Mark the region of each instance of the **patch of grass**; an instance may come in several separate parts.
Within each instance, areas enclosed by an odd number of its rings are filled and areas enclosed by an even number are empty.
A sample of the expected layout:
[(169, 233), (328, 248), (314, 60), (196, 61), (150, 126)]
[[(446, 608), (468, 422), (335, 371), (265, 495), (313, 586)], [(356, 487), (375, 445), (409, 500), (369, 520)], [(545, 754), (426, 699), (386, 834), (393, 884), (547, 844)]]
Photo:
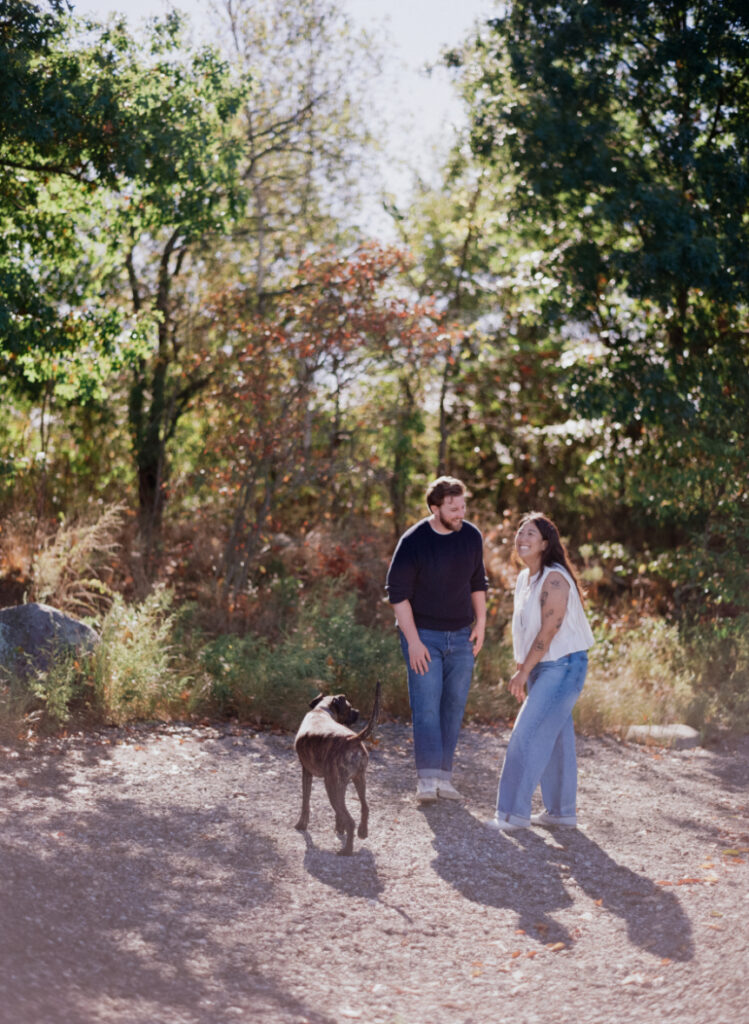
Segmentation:
[(740, 732), (749, 731), (749, 616), (702, 624), (685, 631), (661, 618), (647, 618), (634, 628), (626, 628), (617, 623), (600, 625), (595, 629), (597, 642), (591, 650), (588, 677), (574, 714), (577, 727), (588, 734), (622, 730), (632, 724), (665, 724), (684, 722), (708, 735), (715, 730), (728, 729)]

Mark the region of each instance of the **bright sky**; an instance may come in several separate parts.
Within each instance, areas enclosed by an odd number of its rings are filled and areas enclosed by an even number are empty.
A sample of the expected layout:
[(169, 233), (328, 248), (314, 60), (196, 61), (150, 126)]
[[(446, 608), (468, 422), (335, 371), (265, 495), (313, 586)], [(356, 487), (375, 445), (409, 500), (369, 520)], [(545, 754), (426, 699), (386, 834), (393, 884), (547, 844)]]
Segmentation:
[[(454, 95), (446, 71), (438, 68), (430, 75), (423, 73), (424, 66), (435, 61), (443, 47), (457, 44), (477, 20), (489, 17), (497, 11), (497, 0), (339, 0), (355, 23), (386, 36), (388, 57), (382, 80), (372, 101), (387, 128), (389, 155), (382, 165), (386, 187), (401, 201), (406, 197), (411, 180), (411, 169), (417, 169), (428, 181), (435, 164), (435, 149), (449, 142), (450, 126), (461, 122), (461, 108)], [(73, 0), (75, 13), (92, 15), (103, 19), (112, 11), (125, 15), (134, 27), (143, 19), (164, 13), (171, 6), (189, 13), (199, 39), (207, 31), (206, 0), (83, 0)]]

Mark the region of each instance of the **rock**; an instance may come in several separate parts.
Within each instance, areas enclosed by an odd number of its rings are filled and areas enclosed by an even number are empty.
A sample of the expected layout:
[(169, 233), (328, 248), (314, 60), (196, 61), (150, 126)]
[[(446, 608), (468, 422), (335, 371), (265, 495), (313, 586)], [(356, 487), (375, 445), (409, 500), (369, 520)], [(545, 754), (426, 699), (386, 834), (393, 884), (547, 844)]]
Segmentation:
[(684, 724), (674, 724), (670, 725), (634, 725), (629, 728), (626, 735), (627, 741), (648, 745), (653, 745), (667, 747), (674, 749), (687, 749), (699, 746), (700, 738), (698, 731)]
[(44, 604), (30, 603), (0, 609), (0, 668), (24, 675), (29, 673), (48, 670), (56, 654), (64, 651), (93, 648), (100, 638), (95, 630), (80, 621)]

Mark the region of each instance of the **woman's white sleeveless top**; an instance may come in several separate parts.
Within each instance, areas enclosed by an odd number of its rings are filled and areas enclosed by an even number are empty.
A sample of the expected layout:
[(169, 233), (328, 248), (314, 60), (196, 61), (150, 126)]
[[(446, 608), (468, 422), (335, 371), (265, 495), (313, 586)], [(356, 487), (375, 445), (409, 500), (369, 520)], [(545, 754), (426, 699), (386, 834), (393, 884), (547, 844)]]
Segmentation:
[(541, 615), (540, 598), (544, 581), (550, 572), (555, 571), (563, 575), (570, 585), (565, 616), (542, 661), (554, 661), (576, 651), (586, 650), (595, 642), (574, 581), (563, 565), (555, 563), (546, 567), (532, 578), (527, 568), (520, 573), (516, 584), (512, 625), (514, 656), (517, 663), (522, 665), (541, 627)]

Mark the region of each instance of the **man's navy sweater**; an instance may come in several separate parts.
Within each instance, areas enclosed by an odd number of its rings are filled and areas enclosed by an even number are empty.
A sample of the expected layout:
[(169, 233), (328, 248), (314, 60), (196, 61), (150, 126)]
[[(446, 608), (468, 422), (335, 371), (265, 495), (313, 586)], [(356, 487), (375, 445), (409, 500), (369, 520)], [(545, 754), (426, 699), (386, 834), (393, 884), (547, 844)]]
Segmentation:
[(405, 600), (410, 601), (416, 627), (446, 631), (459, 629), (472, 625), (474, 614), (471, 598), (472, 592), (488, 590), (488, 583), (483, 562), (483, 545), (481, 532), (471, 523), (464, 520), (460, 531), (441, 534), (433, 529), (428, 519), (423, 519), (404, 533), (398, 543), (389, 567), (386, 583), (390, 604), (397, 604)]

